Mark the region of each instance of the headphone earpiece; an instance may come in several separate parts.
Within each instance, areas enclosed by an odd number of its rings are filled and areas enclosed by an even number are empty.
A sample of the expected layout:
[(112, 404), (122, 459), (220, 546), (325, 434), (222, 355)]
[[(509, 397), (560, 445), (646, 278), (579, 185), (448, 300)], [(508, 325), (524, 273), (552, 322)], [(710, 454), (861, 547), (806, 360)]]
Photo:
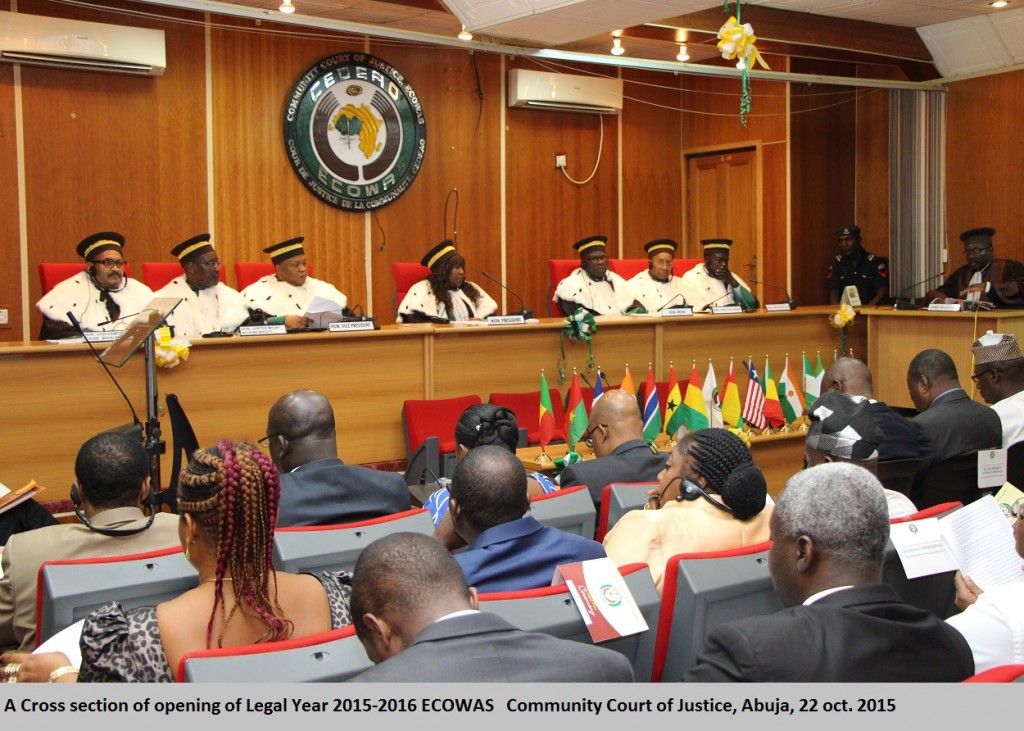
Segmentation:
[(96, 264), (90, 264), (87, 268), (86, 270), (89, 275), (93, 277), (95, 277), (97, 273), (97, 269), (95, 265)]
[(70, 498), (76, 510), (76, 512), (81, 509), (82, 502), (78, 487), (76, 482), (72, 484), (70, 492)]
[(157, 510), (156, 493), (151, 487), (144, 501), (144, 507), (149, 510), (148, 520), (143, 526), (135, 528), (105, 528), (93, 525), (89, 519), (83, 512), (82, 499), (77, 483), (75, 482), (71, 485), (70, 498), (73, 504), (75, 513), (78, 518), (89, 530), (108, 537), (124, 537), (138, 534), (146, 530), (153, 524)]
[(699, 485), (690, 479), (685, 477), (681, 479), (680, 493), (675, 498), (677, 502), (695, 500), (705, 495), (705, 493)]

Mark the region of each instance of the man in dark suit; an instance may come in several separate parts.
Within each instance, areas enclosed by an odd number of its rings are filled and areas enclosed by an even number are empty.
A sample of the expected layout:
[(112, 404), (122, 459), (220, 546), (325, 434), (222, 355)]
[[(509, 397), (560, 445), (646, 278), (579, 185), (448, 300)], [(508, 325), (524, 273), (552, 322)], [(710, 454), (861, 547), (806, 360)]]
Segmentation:
[(280, 527), (294, 526), (327, 525), (360, 521), (388, 515), (410, 509), (410, 496), (404, 479), (398, 474), (345, 464), (338, 457), (334, 411), (324, 395), (312, 390), (296, 390), (284, 395), (273, 406), (268, 415), (267, 435), (260, 442), (268, 445), (271, 456), (280, 473), (281, 493), (278, 521)]
[(587, 485), (595, 505), (600, 505), (603, 488), (612, 482), (654, 482), (665, 465), (667, 454), (655, 453), (643, 438), (643, 425), (637, 401), (633, 394), (618, 389), (605, 392), (592, 408), (585, 438), (592, 446), (597, 459), (579, 462), (569, 466), (561, 473), (559, 482), (562, 488), (583, 484)]
[(775, 591), (787, 608), (777, 613), (721, 624), (710, 632), (694, 667), (682, 679), (691, 682), (958, 682), (974, 673), (972, 653), (963, 636), (928, 611), (903, 603), (892, 587), (880, 583), (890, 525), (885, 496), (876, 478), (858, 465), (835, 463), (816, 466), (796, 474), (788, 481), (771, 516), (772, 547), (769, 552), (769, 569)]
[(476, 589), (467, 587), (461, 568), (443, 546), (428, 536), (398, 532), (375, 541), (360, 554), (354, 572), (351, 606), (356, 632), (374, 666), (348, 682), (633, 682), (630, 662), (620, 653), (583, 643), (523, 631), (494, 615), (478, 611)]
[(878, 461), (884, 461), (920, 458), (921, 454), (930, 451), (930, 446), (926, 443), (921, 425), (903, 416), (883, 402), (874, 400), (872, 375), (866, 364), (856, 358), (844, 357), (836, 360), (824, 372), (821, 383), (821, 393), (831, 390), (854, 396), (861, 396), (869, 400), (876, 424), (883, 434), (883, 438), (878, 445)]
[(915, 408), (920, 412), (913, 420), (921, 426), (931, 450), (922, 454), (922, 461), (910, 495), (919, 508), (926, 504), (926, 496), (920, 495), (922, 479), (931, 468), (962, 453), (1000, 447), (1002, 443), (1002, 430), (1000, 418), (994, 409), (972, 400), (960, 385), (955, 364), (949, 355), (939, 349), (927, 349), (915, 356), (908, 367), (907, 384)]

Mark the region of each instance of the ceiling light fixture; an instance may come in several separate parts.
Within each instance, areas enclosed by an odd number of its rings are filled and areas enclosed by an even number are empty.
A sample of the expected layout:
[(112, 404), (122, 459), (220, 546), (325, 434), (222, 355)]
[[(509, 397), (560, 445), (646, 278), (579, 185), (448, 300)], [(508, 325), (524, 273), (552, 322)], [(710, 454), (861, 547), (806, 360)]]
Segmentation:
[(469, 41), (473, 39), (473, 35), (470, 31), (466, 30), (465, 26), (461, 26), (463, 27), (458, 35), (458, 38), (463, 41)]
[(282, 4), (278, 7), (280, 12), (286, 14), (290, 14), (295, 12), (295, 8), (291, 0), (282, 0)]
[(624, 49), (621, 45), (621, 40), (618, 38), (613, 38), (613, 45), (610, 51), (611, 54), (617, 56), (624, 54)]
[(991, 7), (999, 9), (1006, 7), (1009, 3), (1005, 0), (998, 0), (990, 3)]
[(685, 44), (681, 44), (679, 47), (679, 52), (676, 57), (677, 60), (681, 62), (685, 62), (689, 60), (689, 55)]

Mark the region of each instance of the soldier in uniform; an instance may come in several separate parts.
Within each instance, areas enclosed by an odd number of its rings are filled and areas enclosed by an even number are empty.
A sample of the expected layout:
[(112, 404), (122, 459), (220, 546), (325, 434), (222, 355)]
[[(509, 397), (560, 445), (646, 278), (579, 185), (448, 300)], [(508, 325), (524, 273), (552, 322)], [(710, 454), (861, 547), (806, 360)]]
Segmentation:
[(862, 305), (875, 305), (885, 302), (889, 297), (888, 268), (886, 259), (866, 251), (861, 244), (860, 227), (851, 223), (836, 230), (836, 234), (840, 253), (836, 255), (830, 267), (826, 282), (831, 304), (839, 304), (844, 287), (855, 284)]

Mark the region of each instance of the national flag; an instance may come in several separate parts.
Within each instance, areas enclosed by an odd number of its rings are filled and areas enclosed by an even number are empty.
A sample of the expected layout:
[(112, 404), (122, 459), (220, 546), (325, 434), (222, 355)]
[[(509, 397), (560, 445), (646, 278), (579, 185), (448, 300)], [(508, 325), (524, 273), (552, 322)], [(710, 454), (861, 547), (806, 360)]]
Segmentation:
[(778, 386), (772, 374), (769, 361), (766, 354), (764, 374), (764, 380), (762, 384), (765, 401), (763, 405), (763, 413), (770, 427), (779, 427), (785, 424), (785, 416), (780, 405)]
[(742, 412), (742, 417), (747, 423), (762, 430), (767, 424), (763, 409), (765, 400), (764, 393), (752, 360), (746, 363), (748, 370), (748, 382)]
[(569, 399), (566, 412), (565, 430), (566, 438), (570, 451), (574, 450), (576, 445), (583, 437), (587, 430), (588, 420), (588, 415), (584, 404), (577, 374), (574, 369), (573, 379), (569, 391)]
[(670, 361), (670, 377), (665, 412), (665, 432), (670, 436), (674, 437), (683, 422), (682, 396), (676, 376), (674, 372), (674, 366)]
[(647, 379), (644, 387), (643, 404), (643, 435), (646, 442), (652, 443), (662, 430), (662, 417), (653, 368), (649, 365)]
[(601, 368), (599, 365), (597, 368), (595, 384), (593, 390), (593, 395), (591, 403), (591, 410), (595, 404), (596, 404), (603, 394), (602, 373)]
[(539, 420), (540, 444), (542, 448), (546, 447), (554, 437), (556, 427), (554, 419), (550, 393), (546, 379), (544, 370), (542, 368), (541, 372), (539, 402)]
[(787, 353), (783, 372), (782, 372), (779, 382), (778, 394), (787, 425), (802, 417), (804, 406), (804, 397), (798, 381), (792, 368)]
[(718, 389), (716, 377), (712, 362), (709, 358), (708, 368), (703, 385), (702, 392), (705, 403), (705, 407), (710, 427), (719, 428), (723, 427), (723, 419), (721, 410), (720, 395)]
[(710, 424), (705, 410), (704, 399), (699, 374), (694, 360), (691, 376), (685, 394), (682, 407), (683, 415), (682, 420), (688, 431), (695, 431), (707, 428)]
[(724, 395), (722, 398), (721, 411), (724, 424), (739, 429), (743, 429), (744, 423), (738, 389), (735, 378), (732, 358), (730, 358), (729, 372), (725, 384)]
[(817, 364), (816, 368), (812, 366), (805, 353), (803, 357), (804, 367), (804, 381), (803, 385), (805, 397), (805, 406), (809, 410), (814, 402), (820, 394), (821, 384), (824, 371), (819, 350), (817, 358)]
[(631, 377), (628, 364), (625, 367), (625, 374), (619, 388), (635, 396), (636, 390)]

